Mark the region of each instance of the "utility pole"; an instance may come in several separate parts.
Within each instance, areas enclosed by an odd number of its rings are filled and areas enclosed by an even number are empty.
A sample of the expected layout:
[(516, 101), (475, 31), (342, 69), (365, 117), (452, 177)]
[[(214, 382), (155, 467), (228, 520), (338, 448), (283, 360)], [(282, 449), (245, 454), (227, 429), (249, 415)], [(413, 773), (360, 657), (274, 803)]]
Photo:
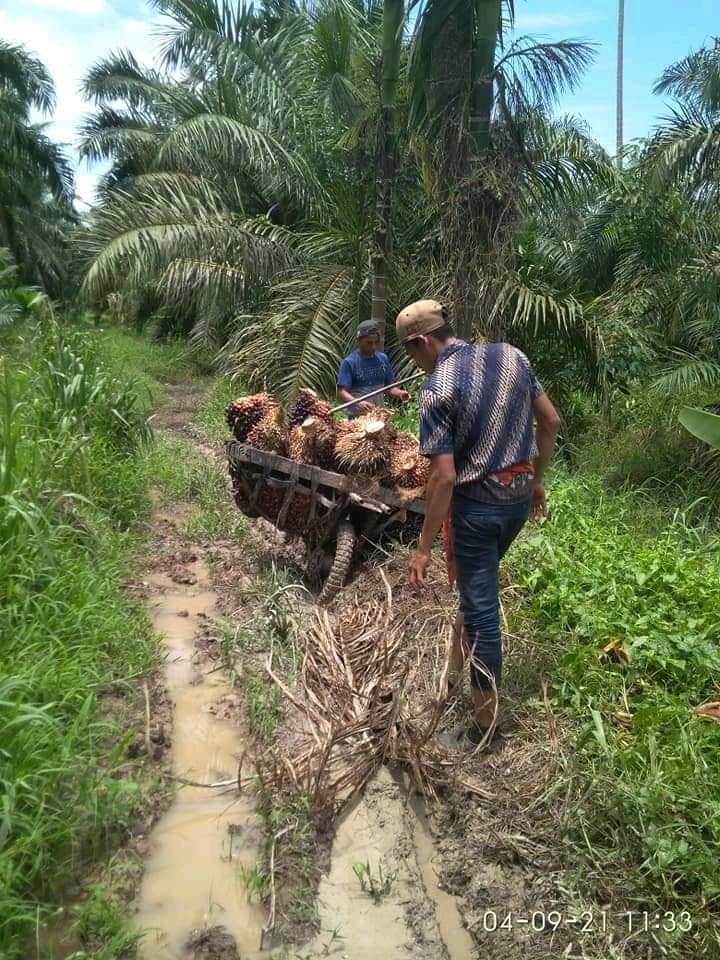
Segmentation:
[(616, 160), (618, 169), (622, 169), (623, 163), (622, 155), (623, 145), (623, 90), (624, 68), (624, 12), (625, 0), (618, 0), (618, 18), (617, 51), (616, 116)]

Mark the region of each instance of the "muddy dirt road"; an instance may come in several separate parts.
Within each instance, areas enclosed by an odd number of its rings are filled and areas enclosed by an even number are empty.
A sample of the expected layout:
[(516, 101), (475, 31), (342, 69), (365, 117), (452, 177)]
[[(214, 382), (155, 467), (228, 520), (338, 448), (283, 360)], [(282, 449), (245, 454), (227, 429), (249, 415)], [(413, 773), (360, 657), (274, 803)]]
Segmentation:
[[(478, 956), (453, 897), (439, 888), (439, 855), (427, 826), (421, 799), (411, 795), (402, 777), (383, 769), (337, 824), (326, 875), (321, 879), (316, 904), (307, 903), (308, 910), (317, 911), (320, 932), (306, 945), (261, 942), (268, 910), (248, 898), (247, 877), (263, 852), (265, 841), (250, 791), (237, 792), (238, 761), (245, 748), (241, 692), (229, 686), (207, 648), (214, 622), (228, 615), (222, 589), (227, 586), (228, 569), (252, 587), (258, 553), (265, 549), (263, 530), (255, 531), (241, 561), (217, 565), (217, 558), (239, 555), (236, 542), (191, 543), (181, 533), (182, 509), (176, 508), (155, 513), (152, 569), (145, 578), (149, 592), (146, 600), (157, 632), (164, 637), (166, 687), (173, 703), (172, 770), (178, 793), (148, 837), (148, 855), (139, 897), (137, 922), (146, 932), (139, 954), (145, 960), (193, 957), (209, 960), (272, 957), (335, 957), (351, 960), (395, 960), (400, 958), (470, 960)], [(156, 418), (156, 427), (188, 438), (187, 424), (199, 394), (174, 387), (172, 403)], [(240, 620), (251, 615), (250, 609), (234, 608), (232, 617)]]

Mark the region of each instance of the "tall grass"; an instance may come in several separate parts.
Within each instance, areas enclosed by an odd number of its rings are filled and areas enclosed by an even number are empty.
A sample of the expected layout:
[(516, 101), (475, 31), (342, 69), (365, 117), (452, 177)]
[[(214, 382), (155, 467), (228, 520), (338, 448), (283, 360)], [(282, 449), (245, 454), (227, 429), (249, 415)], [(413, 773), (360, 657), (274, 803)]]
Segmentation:
[(127, 527), (147, 513), (148, 505), (133, 463), (150, 433), (136, 388), (115, 378), (100, 360), (87, 335), (69, 332), (53, 322), (24, 332), (16, 351), (2, 361), (0, 374), (0, 742), (0, 957), (26, 958), (32, 929), (49, 911), (80, 864), (126, 828), (138, 803), (138, 786), (126, 757), (126, 738), (102, 703), (111, 683), (116, 694), (133, 694), (133, 678), (154, 666), (156, 656), (148, 619), (142, 608), (126, 599), (119, 587), (132, 573), (133, 536)]

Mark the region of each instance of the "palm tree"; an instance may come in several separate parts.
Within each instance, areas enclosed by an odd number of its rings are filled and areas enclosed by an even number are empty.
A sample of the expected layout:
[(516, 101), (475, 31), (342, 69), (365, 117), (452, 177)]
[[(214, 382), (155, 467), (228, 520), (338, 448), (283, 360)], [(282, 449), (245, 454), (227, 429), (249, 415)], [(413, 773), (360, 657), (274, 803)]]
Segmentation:
[[(504, 28), (514, 23), (514, 6), (510, 0), (427, 0), (419, 17), (413, 44), (411, 71), (413, 90), (411, 122), (434, 147), (430, 164), (438, 171), (434, 180), (442, 194), (441, 241), (450, 276), (449, 296), (460, 335), (471, 338), (482, 318), (482, 332), (489, 336), (502, 336), (507, 329), (508, 316), (500, 316), (494, 308), (506, 280), (503, 265), (511, 261), (515, 228), (520, 218), (518, 186), (531, 168), (525, 137), (535, 118), (550, 108), (564, 89), (573, 89), (592, 56), (590, 45), (574, 41), (546, 45), (521, 36), (505, 49)], [(554, 172), (555, 183), (569, 185), (568, 168), (559, 157)], [(546, 165), (542, 176), (552, 178)]]
[(396, 165), (395, 110), (396, 93), (399, 79), (404, 19), (404, 0), (384, 0), (383, 7), (381, 103), (377, 139), (376, 180), (376, 204), (371, 307), (371, 318), (377, 323), (383, 343), (384, 338), (387, 298), (387, 275), (392, 246), (392, 196)]
[[(99, 62), (86, 78), (86, 92), (97, 108), (84, 127), (83, 151), (113, 161), (99, 201), (76, 240), (86, 265), (82, 291), (97, 305), (118, 293), (129, 318), (159, 317), (160, 329), (181, 331), (221, 349), (222, 361), (248, 385), (266, 385), (285, 397), (306, 386), (334, 393), (337, 358), (351, 345), (358, 318), (374, 310), (379, 318), (423, 292), (445, 298), (451, 293), (447, 267), (450, 232), (437, 229), (462, 191), (460, 164), (446, 162), (454, 143), (459, 157), (468, 145), (470, 86), (458, 67), (471, 47), (438, 7), (447, 48), (432, 47), (427, 82), (420, 88), (405, 71), (408, 48), (401, 43), (399, 81), (390, 55), (381, 60), (383, 35), (396, 56), (401, 18), (395, 6), (385, 20), (383, 7), (325, 0), (289, 10), (271, 24), (225, 0), (156, 0), (166, 17), (160, 67), (143, 71), (128, 53)], [(480, 296), (495, 308), (487, 319), (490, 326), (539, 324), (581, 339), (582, 314), (573, 304), (525, 276), (517, 259), (516, 235), (522, 218), (575, 195), (606, 161), (573, 125), (550, 125), (534, 107), (551, 86), (562, 87), (585, 54), (581, 45), (538, 45), (523, 38), (497, 56), (492, 78), (495, 99), (491, 123), (480, 253), (494, 267), (482, 279)], [(389, 328), (386, 347), (401, 368), (403, 361)], [(503, 260), (492, 252), (493, 231), (503, 233)], [(377, 187), (375, 169), (380, 156), (387, 179)], [(388, 182), (397, 197), (390, 218)], [(393, 236), (392, 261), (388, 257), (390, 232)], [(457, 57), (449, 53), (458, 36)]]
[(624, 21), (625, 5), (624, 0), (618, 0), (617, 58), (616, 79), (616, 155), (618, 168), (622, 170), (623, 162), (622, 152), (624, 144), (623, 133), (623, 110), (624, 48)]
[(32, 109), (47, 113), (54, 108), (54, 88), (51, 78), (42, 63), (33, 57), (22, 47), (0, 40), (0, 193), (0, 245), (8, 248), (19, 269), (20, 279), (26, 283), (39, 283), (55, 296), (60, 295), (63, 270), (62, 236), (71, 216), (72, 176), (70, 165), (60, 148), (49, 140), (42, 125), (30, 122)]
[(695, 191), (697, 200), (710, 202), (720, 180), (720, 38), (715, 38), (712, 45), (699, 49), (666, 70), (655, 86), (655, 93), (672, 95), (675, 100), (671, 113), (662, 122), (651, 143), (648, 159), (661, 183), (683, 182), (690, 191)]

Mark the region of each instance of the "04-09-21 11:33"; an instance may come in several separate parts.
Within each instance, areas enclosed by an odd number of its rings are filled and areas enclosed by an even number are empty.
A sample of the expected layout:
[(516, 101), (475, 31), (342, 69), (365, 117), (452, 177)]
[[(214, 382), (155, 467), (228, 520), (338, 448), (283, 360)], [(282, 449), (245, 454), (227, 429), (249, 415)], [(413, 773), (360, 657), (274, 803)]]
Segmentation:
[(653, 931), (677, 932), (686, 933), (692, 929), (692, 917), (688, 910), (677, 913), (670, 911), (628, 911), (610, 914), (606, 911), (587, 911), (577, 914), (564, 915), (559, 911), (536, 911), (528, 915), (517, 915), (509, 911), (487, 910), (482, 915), (482, 927), (485, 932), (502, 931), (509, 931), (517, 927), (527, 927), (538, 932), (557, 930), (564, 927), (577, 929), (578, 933), (605, 932), (611, 927), (624, 926), (628, 934)]

